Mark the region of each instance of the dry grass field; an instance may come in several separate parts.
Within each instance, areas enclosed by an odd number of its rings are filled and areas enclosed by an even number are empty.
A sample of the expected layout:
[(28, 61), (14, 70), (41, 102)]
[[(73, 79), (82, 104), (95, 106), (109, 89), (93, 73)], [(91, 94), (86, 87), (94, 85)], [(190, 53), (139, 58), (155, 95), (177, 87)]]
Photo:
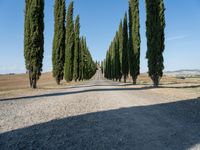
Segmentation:
[[(7, 91), (23, 89), (29, 89), (29, 87), (28, 74), (16, 74), (12, 75), (0, 75), (0, 91)], [(164, 75), (160, 82), (160, 86), (163, 87), (169, 87), (176, 88), (174, 87), (181, 88), (188, 88), (196, 89), (200, 88), (200, 78), (188, 78), (182, 79), (171, 76), (168, 76)], [(51, 73), (47, 72), (48, 73), (43, 73), (39, 81), (38, 82), (38, 89), (58, 88), (60, 87), (56, 85), (54, 78), (53, 78)], [(151, 85), (152, 83), (151, 79), (147, 76), (149, 75), (143, 73), (143, 74), (140, 75), (138, 79), (138, 84), (141, 85)], [(65, 81), (61, 81), (61, 86), (78, 84), (73, 82), (71, 83), (66, 83)], [(131, 82), (131, 80), (129, 77), (128, 82)]]
[[(64, 81), (62, 81), (60, 86), (56, 85), (54, 78), (53, 78), (51, 73), (43, 73), (39, 81), (38, 82), (38, 89), (34, 90), (32, 90), (29, 86), (28, 75), (26, 74), (5, 75), (0, 75), (0, 99), (9, 97), (22, 96), (36, 94), (39, 92), (47, 92), (50, 90), (55, 89), (59, 90), (60, 89), (66, 88), (66, 86), (74, 86), (79, 85), (85, 83), (80, 82), (74, 83), (76, 82), (67, 83)], [(160, 83), (160, 88), (156, 90), (159, 92), (159, 91), (163, 92), (162, 88), (166, 89), (163, 91), (167, 92), (167, 91), (171, 93), (177, 94), (177, 90), (179, 93), (183, 92), (200, 95), (200, 78), (188, 78), (182, 79), (171, 76), (168, 76), (164, 75)], [(152, 82), (148, 75), (143, 73), (139, 76), (138, 81), (138, 85), (141, 87), (147, 87), (152, 85)], [(132, 83), (131, 82), (131, 79), (129, 77), (128, 82)]]

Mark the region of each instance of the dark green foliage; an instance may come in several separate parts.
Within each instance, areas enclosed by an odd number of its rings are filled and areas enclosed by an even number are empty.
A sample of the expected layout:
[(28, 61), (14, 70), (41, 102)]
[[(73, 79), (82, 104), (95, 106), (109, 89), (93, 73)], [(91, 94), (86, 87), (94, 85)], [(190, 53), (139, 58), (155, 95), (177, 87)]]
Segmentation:
[(53, 48), (52, 56), (53, 72), (53, 76), (58, 84), (60, 84), (60, 82), (63, 78), (64, 74), (64, 70), (65, 54), (65, 0), (55, 0), (54, 9), (54, 31)]
[(104, 61), (101, 61), (101, 71), (103, 75), (104, 73)]
[(147, 18), (146, 25), (147, 31), (146, 30), (147, 41), (147, 54), (146, 56), (148, 60), (148, 64), (149, 72), (148, 72), (150, 77), (154, 83), (154, 87), (158, 87), (160, 79), (162, 78), (163, 74), (164, 66), (163, 62), (164, 62), (163, 54), (165, 46), (164, 45), (164, 35), (165, 23), (164, 10), (165, 12), (164, 4), (163, 0), (153, 0), (155, 1), (150, 0), (146, 0), (146, 4)]
[(129, 70), (128, 59), (128, 50), (129, 52), (128, 45), (128, 30), (127, 19), (127, 15), (126, 13), (124, 18), (123, 25), (123, 42), (122, 57), (122, 74), (124, 78), (124, 82), (126, 83), (126, 79), (128, 75)]
[(119, 43), (119, 36), (117, 31), (114, 39), (114, 44), (115, 58), (115, 79), (118, 80), (121, 78), (121, 73), (120, 58)]
[(75, 39), (74, 30), (73, 13), (73, 1), (71, 1), (69, 5), (67, 13), (66, 32), (66, 40), (65, 45), (66, 43), (65, 52), (65, 57), (64, 72), (64, 76), (66, 81), (69, 82), (73, 80), (73, 72), (74, 56), (74, 51)]
[(123, 40), (124, 42), (123, 37), (123, 23), (124, 22), (120, 21), (119, 29), (118, 34), (119, 32), (118, 36), (119, 34), (119, 54), (120, 68), (119, 80), (121, 83), (122, 73), (122, 60), (123, 62), (122, 58), (123, 46)]
[(31, 0), (25, 0), (25, 13), (24, 28), (24, 51), (25, 63), (27, 71), (29, 72), (30, 68), (31, 68), (30, 65), (31, 67), (30, 62), (30, 53), (31, 48), (30, 45), (31, 47), (30, 42), (31, 42), (30, 37), (31, 36), (30, 33), (31, 32), (30, 25), (30, 14)]
[(80, 39), (79, 35), (80, 33), (80, 22), (79, 24), (80, 19), (78, 15), (76, 18), (75, 25), (75, 30), (74, 28), (75, 34), (75, 42), (74, 57), (74, 62), (73, 66), (74, 64), (73, 69), (74, 69), (73, 72), (73, 77), (76, 82), (79, 76), (79, 53), (80, 43), (79, 45)]
[(44, 21), (43, 23), (44, 17), (44, 0), (26, 0), (25, 3), (26, 3), (25, 10), (25, 15), (24, 34), (24, 53), (26, 68), (29, 74), (29, 79), (31, 88), (36, 88), (37, 86), (37, 81), (38, 81), (40, 76), (41, 76), (44, 47), (44, 34), (43, 36), (44, 28)]
[(123, 29), (122, 20), (120, 23), (119, 30), (116, 34), (110, 46), (108, 52), (107, 50), (106, 58), (104, 62), (104, 76), (109, 79), (116, 80), (117, 80), (121, 81), (122, 73), (122, 60), (123, 42)]
[(129, 59), (130, 75), (132, 76), (133, 84), (137, 84), (136, 83), (137, 78), (140, 73), (140, 41), (141, 43), (140, 36), (140, 31), (139, 14), (139, 0), (130, 0), (129, 5)]
[(79, 44), (80, 42), (79, 47), (79, 81), (82, 80), (83, 80), (83, 68), (84, 64), (83, 59), (83, 54), (84, 44), (83, 40), (84, 42), (83, 38), (84, 37), (80, 38), (80, 40)]
[(111, 50), (107, 51), (106, 58), (106, 66), (105, 77), (109, 79), (112, 79), (112, 75), (111, 68), (112, 67), (111, 64), (111, 56), (110, 51)]
[(86, 40), (87, 39), (82, 37), (80, 40), (80, 44), (79, 59), (79, 80), (87, 80), (91, 78), (96, 72), (96, 68), (97, 70), (96, 64), (93, 60), (88, 48)]
[(83, 66), (84, 71), (82, 72), (84, 72), (83, 77), (85, 79), (90, 79), (96, 72), (96, 65), (94, 61), (93, 62), (92, 57), (87, 46), (87, 43), (85, 38), (84, 40), (84, 54), (83, 58), (84, 62), (83, 60), (84, 64), (84, 68)]

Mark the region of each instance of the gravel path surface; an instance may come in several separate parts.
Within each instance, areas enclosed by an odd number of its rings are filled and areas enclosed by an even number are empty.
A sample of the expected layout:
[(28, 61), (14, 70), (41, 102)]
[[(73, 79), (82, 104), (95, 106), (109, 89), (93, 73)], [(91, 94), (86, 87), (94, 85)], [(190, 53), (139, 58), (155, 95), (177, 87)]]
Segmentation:
[(185, 150), (189, 149), (200, 150), (200, 99), (194, 96), (193, 97), (182, 94), (166, 94), (167, 89), (153, 89), (149, 87), (134, 86), (127, 84), (110, 82), (104, 79), (99, 70), (94, 78), (83, 85), (72, 86), (60, 89), (52, 89), (45, 92), (39, 90), (35, 96), (33, 94), (20, 97), (9, 98), (0, 100), (0, 150), (9, 149), (54, 149), (101, 150), (109, 149), (164, 150)]

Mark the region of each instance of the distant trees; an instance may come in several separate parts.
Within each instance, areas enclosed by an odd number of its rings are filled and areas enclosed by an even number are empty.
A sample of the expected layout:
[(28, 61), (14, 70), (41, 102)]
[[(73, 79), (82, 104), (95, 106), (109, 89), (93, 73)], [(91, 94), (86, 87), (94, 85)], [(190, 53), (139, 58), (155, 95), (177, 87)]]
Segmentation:
[(123, 21), (121, 19), (120, 23), (119, 28), (110, 46), (106, 56), (105, 63), (105, 72), (104, 76), (109, 79), (122, 81), (121, 80), (122, 76), (124, 77), (124, 81), (125, 83), (129, 72), (129, 68), (128, 61), (129, 60), (128, 55), (129, 50), (128, 41), (128, 29), (127, 18), (127, 14), (125, 14)]
[(77, 81), (78, 80), (85, 80), (89, 79), (95, 74), (96, 70), (96, 66), (89, 51), (89, 49), (87, 45), (86, 38), (80, 38), (80, 19), (79, 14), (76, 18), (75, 22), (74, 24), (73, 17), (73, 1), (71, 1), (68, 8), (67, 14), (66, 33), (65, 53), (65, 58), (64, 73), (65, 79), (68, 83), (69, 82), (73, 80)]
[(134, 86), (136, 84), (137, 78), (140, 73), (140, 31), (139, 14), (139, 0), (130, 0), (129, 3), (129, 60), (130, 74), (132, 78)]
[(164, 10), (165, 12), (164, 4), (163, 0), (153, 0), (155, 1), (150, 0), (146, 0), (146, 4), (147, 18), (146, 24), (147, 32), (146, 30), (147, 42), (147, 52), (146, 57), (148, 60), (149, 75), (152, 80), (154, 84), (154, 87), (158, 87), (160, 79), (162, 78), (163, 74), (164, 67), (163, 60), (164, 62), (163, 54), (165, 46), (164, 43), (164, 35), (165, 23)]
[[(125, 14), (124, 20), (120, 22), (119, 29), (116, 34), (114, 39), (111, 44), (106, 54), (105, 65), (105, 72), (104, 76), (109, 79), (115, 79), (121, 81), (122, 75), (124, 78), (124, 82), (126, 82), (126, 79), (129, 73), (132, 78), (134, 84), (136, 84), (137, 79), (140, 72), (140, 42), (141, 44), (140, 35), (139, 10), (139, 0), (129, 0), (129, 30), (127, 26), (127, 14)], [(165, 20), (164, 13), (165, 9), (163, 0), (146, 0), (146, 4), (147, 18), (146, 24), (147, 48), (148, 48), (146, 56), (148, 60), (148, 66), (149, 70), (148, 74), (154, 83), (154, 87), (158, 87), (159, 82), (163, 75), (163, 71), (164, 67), (163, 62), (164, 61), (163, 54), (165, 46), (164, 45), (164, 38)]]
[(44, 30), (44, 21), (43, 23), (44, 17), (44, 0), (25, 0), (25, 12), (24, 31), (24, 55), (26, 68), (29, 74), (29, 79), (30, 85), (33, 89), (37, 87), (37, 81), (38, 81), (40, 76), (41, 76), (43, 56), (44, 50), (44, 38), (43, 34)]
[[(107, 53), (105, 62), (105, 77), (109, 79), (115, 79), (121, 81), (122, 75), (124, 79), (125, 84), (129, 73), (132, 77), (134, 85), (135, 83), (136, 85), (136, 81), (138, 74), (139, 76), (140, 50), (140, 44), (139, 23), (139, 11), (138, 7), (139, 4), (137, 0), (131, 0), (129, 3), (129, 28), (128, 25), (128, 19), (127, 14), (126, 12), (123, 21), (120, 21), (119, 29), (116, 33), (114, 40), (111, 43), (111, 45)], [(112, 70), (111, 71), (108, 69), (112, 68)]]
[(65, 8), (65, 0), (55, 0), (54, 9), (54, 35), (53, 44), (52, 59), (53, 71), (53, 76), (55, 79), (57, 84), (60, 84), (60, 81), (63, 80), (64, 72), (65, 54), (65, 13), (66, 15)]
[(80, 55), (81, 53), (79, 60), (80, 60), (79, 75), (79, 80), (86, 80), (91, 78), (96, 72), (96, 64), (92, 59), (92, 57), (89, 51), (89, 47), (88, 49), (86, 38), (82, 37), (80, 43), (81, 46), (80, 51)]

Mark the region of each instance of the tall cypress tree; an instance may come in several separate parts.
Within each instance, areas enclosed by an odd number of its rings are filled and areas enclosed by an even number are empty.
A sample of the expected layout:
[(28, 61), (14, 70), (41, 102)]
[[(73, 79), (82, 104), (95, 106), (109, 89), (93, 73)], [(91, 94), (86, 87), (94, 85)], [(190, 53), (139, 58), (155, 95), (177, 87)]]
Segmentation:
[(60, 84), (60, 82), (63, 78), (64, 74), (64, 70), (65, 54), (65, 0), (55, 0), (54, 9), (54, 31), (53, 48), (52, 56), (53, 72), (53, 76), (58, 84)]
[(116, 76), (116, 72), (115, 63), (115, 44), (113, 40), (111, 44), (111, 50), (110, 48), (111, 54), (111, 70), (112, 74), (111, 72), (112, 76), (113, 81), (114, 80)]
[(74, 57), (74, 62), (73, 66), (74, 64), (73, 69), (74, 69), (73, 72), (73, 76), (75, 81), (77, 81), (77, 80), (79, 76), (79, 55), (80, 45), (79, 47), (80, 43), (79, 45), (80, 39), (79, 35), (80, 33), (80, 20), (79, 16), (76, 17), (75, 26), (75, 30), (74, 28), (75, 34), (75, 42)]
[(25, 16), (24, 35), (24, 53), (26, 68), (29, 73), (29, 77), (30, 85), (33, 89), (37, 87), (37, 81), (38, 81), (40, 76), (41, 76), (44, 47), (44, 34), (43, 36), (44, 28), (44, 0), (26, 0), (25, 3), (26, 3), (25, 10)]
[(66, 33), (66, 40), (65, 45), (66, 43), (65, 52), (65, 57), (64, 72), (64, 76), (66, 81), (69, 82), (73, 80), (73, 66), (74, 60), (73, 62), (74, 58), (74, 30), (73, 13), (73, 1), (71, 1), (68, 8), (67, 14)]
[(101, 61), (101, 73), (104, 74), (104, 61)]
[(119, 36), (117, 31), (114, 39), (115, 49), (115, 68), (116, 74), (115, 79), (118, 80), (119, 80), (119, 79), (121, 75), (120, 70), (121, 72), (120, 67), (120, 59), (119, 44)]
[(140, 31), (139, 14), (139, 0), (130, 0), (129, 5), (129, 59), (130, 73), (132, 77), (133, 83), (134, 84), (136, 84), (137, 78), (140, 73), (140, 41), (141, 43), (140, 36)]
[(122, 58), (123, 46), (123, 40), (124, 42), (123, 37), (123, 24), (122, 19), (120, 22), (118, 36), (119, 34), (119, 54), (120, 68), (119, 67), (120, 72), (119, 76), (119, 80), (121, 83), (122, 73), (122, 60), (123, 62)]
[(30, 17), (30, 12), (31, 0), (25, 0), (25, 13), (24, 28), (24, 54), (26, 69), (27, 70), (29, 74), (30, 85), (32, 88), (31, 70), (30, 72), (31, 67), (30, 62), (30, 53), (31, 48), (30, 45), (31, 47), (30, 42), (31, 42), (30, 39), (30, 31), (31, 33), (30, 26), (30, 20), (28, 19), (30, 19), (29, 15)]
[(158, 87), (160, 79), (162, 78), (163, 74), (164, 66), (163, 62), (164, 62), (163, 54), (165, 46), (164, 45), (164, 41), (165, 37), (164, 36), (165, 23), (164, 10), (165, 12), (164, 4), (163, 0), (153, 0), (155, 1), (150, 0), (146, 0), (146, 4), (147, 18), (146, 24), (147, 32), (146, 30), (147, 42), (147, 54), (146, 56), (148, 60), (149, 75), (152, 80), (154, 84), (154, 87)]
[(126, 13), (124, 18), (123, 25), (123, 42), (122, 57), (122, 72), (124, 79), (125, 84), (126, 82), (126, 77), (127, 79), (129, 69), (128, 64), (128, 32), (127, 17), (127, 13)]
[(83, 42), (84, 44), (83, 37), (82, 38), (81, 36), (80, 40), (79, 44), (80, 42), (79, 47), (79, 81), (82, 80), (83, 80), (83, 69), (84, 63), (83, 60), (84, 62), (83, 58), (83, 54), (84, 56), (83, 51), (84, 46)]

